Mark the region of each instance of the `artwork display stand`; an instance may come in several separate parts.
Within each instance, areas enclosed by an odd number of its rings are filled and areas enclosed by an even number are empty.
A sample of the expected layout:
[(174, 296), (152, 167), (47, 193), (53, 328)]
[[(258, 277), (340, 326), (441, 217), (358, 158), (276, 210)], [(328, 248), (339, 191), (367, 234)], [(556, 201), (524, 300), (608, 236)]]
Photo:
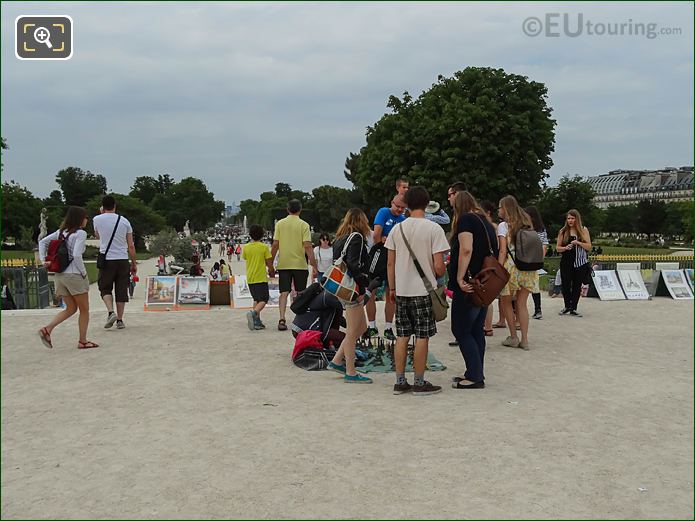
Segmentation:
[(628, 300), (649, 300), (651, 297), (648, 291), (642, 276), (639, 263), (618, 263), (616, 267), (617, 274), (624, 293)]
[(209, 278), (205, 276), (200, 276), (196, 277), (190, 276), (179, 276), (177, 279), (176, 311), (191, 310), (208, 310), (210, 307), (210, 297)]
[(144, 311), (172, 311), (176, 306), (177, 276), (148, 276), (146, 280)]
[(591, 280), (589, 291), (587, 296), (592, 297), (599, 297), (601, 301), (616, 300), (625, 300), (626, 298), (620, 285), (616, 272), (612, 270), (594, 270)]
[(674, 269), (662, 269), (655, 271), (653, 278), (654, 296), (663, 296), (670, 297), (677, 300), (693, 300), (693, 291), (688, 280), (689, 278), (684, 270)]

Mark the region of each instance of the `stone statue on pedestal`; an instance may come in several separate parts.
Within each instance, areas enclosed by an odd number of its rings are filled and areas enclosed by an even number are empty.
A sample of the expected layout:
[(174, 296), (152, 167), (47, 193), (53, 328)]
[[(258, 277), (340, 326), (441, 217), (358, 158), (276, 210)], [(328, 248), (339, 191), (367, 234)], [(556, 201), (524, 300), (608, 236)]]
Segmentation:
[(190, 237), (191, 233), (191, 231), (189, 225), (189, 220), (187, 220), (183, 228), (184, 235), (187, 237)]
[(39, 233), (38, 237), (38, 241), (39, 241), (48, 235), (47, 230), (47, 208), (42, 208), (40, 215)]

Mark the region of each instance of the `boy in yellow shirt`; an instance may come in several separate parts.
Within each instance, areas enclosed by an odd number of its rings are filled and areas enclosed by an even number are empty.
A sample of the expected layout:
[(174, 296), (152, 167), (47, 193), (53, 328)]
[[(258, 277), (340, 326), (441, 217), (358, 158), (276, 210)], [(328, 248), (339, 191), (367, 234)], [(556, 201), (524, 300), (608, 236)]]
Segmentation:
[(272, 277), (276, 276), (269, 247), (260, 241), (264, 234), (263, 228), (259, 225), (251, 225), (248, 233), (253, 241), (243, 246), (242, 256), (246, 263), (246, 274), (248, 286), (254, 302), (253, 309), (247, 313), (247, 323), (250, 330), (258, 330), (266, 328), (260, 318), (260, 314), (268, 302), (269, 298), (268, 273)]

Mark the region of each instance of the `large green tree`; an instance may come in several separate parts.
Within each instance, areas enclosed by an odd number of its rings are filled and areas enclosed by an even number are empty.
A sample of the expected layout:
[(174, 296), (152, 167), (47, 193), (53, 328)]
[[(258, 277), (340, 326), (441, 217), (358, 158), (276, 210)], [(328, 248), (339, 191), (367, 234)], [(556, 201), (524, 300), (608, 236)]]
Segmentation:
[[(123, 194), (113, 193), (111, 194), (116, 200), (116, 212), (121, 215), (127, 218), (133, 229), (133, 237), (137, 250), (144, 250), (144, 236), (153, 235), (161, 231), (165, 226), (165, 221), (162, 216), (142, 202), (140, 199)], [(102, 196), (96, 196), (87, 203), (86, 208), (89, 215), (98, 215), (101, 204)], [(90, 221), (90, 233), (93, 233), (92, 225)]]
[(38, 227), (40, 220), (40, 213), (43, 206), (42, 201), (36, 197), (26, 188), (13, 181), (2, 183), (2, 239), (4, 240), (8, 237), (13, 237), (18, 240), (23, 229), (34, 230)]
[(346, 162), (346, 177), (362, 190), (368, 203), (381, 204), (393, 194), (395, 180), (402, 175), (408, 177), (412, 184), (422, 185), (429, 189), (434, 199), (445, 199), (446, 187), (454, 181), (463, 180), (475, 194), (495, 199), (509, 193), (516, 195), (520, 200), (529, 200), (539, 194), (547, 170), (553, 165), (550, 155), (554, 148), (554, 134), (555, 120), (551, 118), (552, 109), (546, 103), (547, 91), (545, 85), (522, 76), (508, 73), (501, 69), (469, 67), (448, 78), (440, 76), (438, 82), (416, 99), (406, 92), (401, 99), (392, 95), (386, 105), (392, 111), (366, 130), (366, 145), (360, 150), (359, 157), (351, 154)]
[(160, 175), (156, 178), (149, 176), (142, 176), (136, 177), (131, 188), (129, 195), (140, 199), (144, 202), (149, 205), (157, 194), (164, 194), (170, 189), (174, 182), (168, 174)]
[(328, 185), (324, 185), (313, 189), (313, 199), (312, 206), (319, 224), (320, 230), (324, 231), (333, 232), (337, 230), (338, 226), (348, 209), (354, 206), (352, 198), (352, 191), (347, 189)]
[(656, 233), (664, 233), (664, 226), (666, 222), (666, 205), (663, 201), (643, 200), (636, 205), (636, 232), (648, 235), (648, 240), (651, 240), (651, 236)]
[(636, 231), (636, 205), (624, 205), (620, 206), (610, 205), (605, 211), (605, 223), (604, 228), (606, 232), (615, 233), (619, 238), (621, 233), (632, 233)]
[(58, 172), (56, 176), (56, 181), (60, 187), (65, 204), (72, 206), (84, 206), (91, 199), (96, 196), (105, 194), (107, 190), (107, 182), (104, 176), (99, 174), (94, 174), (76, 167), (68, 167)]
[(219, 221), (225, 206), (223, 201), (216, 201), (213, 193), (208, 190), (204, 182), (196, 178), (188, 177), (172, 185), (163, 193), (157, 194), (152, 201), (151, 206), (165, 217), (167, 225), (181, 231), (187, 220), (191, 221), (189, 226), (194, 230), (203, 230)]

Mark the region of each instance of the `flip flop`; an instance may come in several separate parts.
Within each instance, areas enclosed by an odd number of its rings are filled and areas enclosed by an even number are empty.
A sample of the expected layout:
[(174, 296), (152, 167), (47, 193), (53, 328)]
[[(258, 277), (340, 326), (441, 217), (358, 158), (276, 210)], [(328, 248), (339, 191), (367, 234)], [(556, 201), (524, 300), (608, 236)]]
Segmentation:
[(288, 329), (286, 324), (286, 320), (284, 319), (280, 319), (278, 323), (278, 330), (282, 331), (286, 331)]
[(77, 348), (80, 349), (86, 349), (99, 347), (99, 345), (91, 341), (81, 342), (78, 341), (78, 345)]
[(492, 327), (495, 328), (503, 329), (507, 327), (506, 324), (502, 325), (496, 323), (495, 325), (494, 323)]
[(48, 348), (53, 348), (50, 334), (45, 326), (42, 329), (38, 331), (38, 333), (44, 346)]
[(491, 329), (484, 329), (485, 336), (492, 336), (494, 335), (494, 331)]

